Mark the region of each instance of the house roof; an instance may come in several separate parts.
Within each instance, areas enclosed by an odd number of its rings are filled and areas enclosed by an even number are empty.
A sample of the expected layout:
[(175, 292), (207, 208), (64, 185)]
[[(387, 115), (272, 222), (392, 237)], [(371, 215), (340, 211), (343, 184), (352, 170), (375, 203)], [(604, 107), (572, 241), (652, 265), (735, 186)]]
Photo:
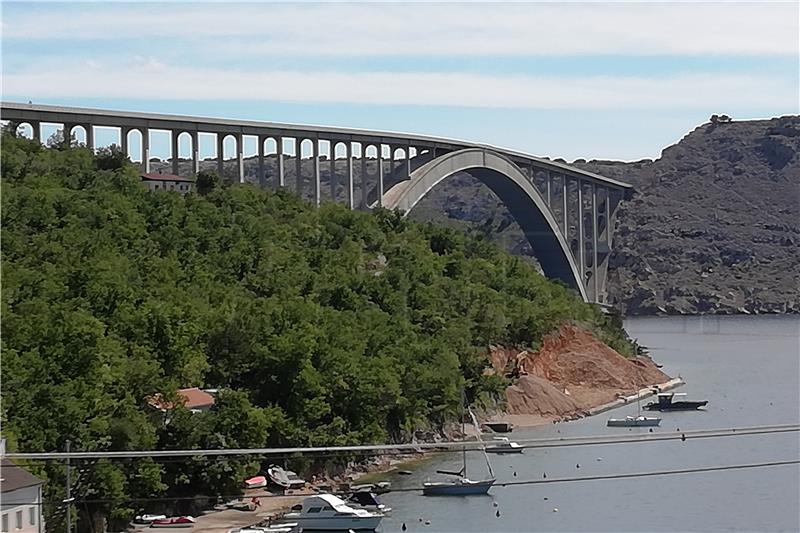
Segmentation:
[[(214, 396), (196, 387), (178, 390), (178, 394), (183, 400), (183, 405), (188, 409), (196, 409), (213, 406), (215, 402)], [(175, 407), (172, 403), (163, 399), (163, 397), (160, 393), (154, 395), (148, 399), (148, 403), (156, 408), (166, 410)]]
[(40, 485), (44, 483), (44, 481), (30, 473), (26, 470), (7, 459), (3, 459), (0, 463), (0, 492), (5, 493), (23, 488)]
[(175, 174), (155, 173), (144, 173), (140, 175), (140, 179), (148, 181), (171, 181), (190, 182), (194, 182), (194, 179), (176, 175)]

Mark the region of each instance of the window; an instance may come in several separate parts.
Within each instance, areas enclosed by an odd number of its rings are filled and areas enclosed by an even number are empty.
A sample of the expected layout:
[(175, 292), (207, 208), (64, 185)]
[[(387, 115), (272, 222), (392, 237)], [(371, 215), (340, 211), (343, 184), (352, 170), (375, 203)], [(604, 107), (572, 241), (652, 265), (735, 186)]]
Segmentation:
[(34, 507), (29, 507), (29, 525), (34, 526), (35, 526), (37, 521), (36, 512), (36, 508)]
[(22, 529), (23, 520), (23, 516), (22, 510), (16, 511), (16, 513), (15, 528), (19, 530), (20, 529)]
[(2, 531), (3, 533), (7, 533), (9, 530), (9, 519), (8, 514), (2, 514)]
[(311, 513), (318, 513), (321, 511), (321, 507), (310, 507), (308, 511), (309, 515)]

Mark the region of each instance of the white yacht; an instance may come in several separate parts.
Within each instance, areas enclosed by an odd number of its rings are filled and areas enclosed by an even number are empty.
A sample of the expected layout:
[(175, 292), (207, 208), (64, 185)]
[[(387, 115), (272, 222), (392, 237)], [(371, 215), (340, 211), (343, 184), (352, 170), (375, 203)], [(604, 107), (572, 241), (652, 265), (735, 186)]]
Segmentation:
[(285, 515), (282, 519), (296, 523), (304, 530), (327, 530), (332, 531), (365, 530), (374, 531), (380, 524), (384, 516), (382, 513), (373, 512), (363, 509), (357, 509), (348, 505), (344, 500), (331, 494), (318, 494), (304, 499), (302, 503), (293, 507), (291, 512)]

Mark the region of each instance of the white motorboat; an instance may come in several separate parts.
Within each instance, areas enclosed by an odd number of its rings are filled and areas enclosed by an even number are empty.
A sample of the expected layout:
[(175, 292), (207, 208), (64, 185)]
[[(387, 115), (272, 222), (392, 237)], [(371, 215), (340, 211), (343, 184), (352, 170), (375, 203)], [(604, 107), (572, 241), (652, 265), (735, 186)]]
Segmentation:
[(320, 494), (305, 498), (302, 503), (293, 507), (291, 512), (286, 514), (283, 518), (288, 521), (295, 522), (304, 530), (326, 530), (330, 531), (367, 530), (371, 531), (378, 528), (384, 516), (383, 514), (349, 506), (344, 500), (331, 494)]
[(523, 446), (515, 442), (510, 441), (508, 437), (493, 437), (494, 442), (486, 447), (486, 452), (499, 454), (522, 453), (524, 450)]
[(608, 427), (652, 427), (659, 426), (662, 418), (652, 417), (648, 417), (640, 415), (638, 416), (628, 416), (619, 419), (613, 418), (608, 419), (607, 424)]

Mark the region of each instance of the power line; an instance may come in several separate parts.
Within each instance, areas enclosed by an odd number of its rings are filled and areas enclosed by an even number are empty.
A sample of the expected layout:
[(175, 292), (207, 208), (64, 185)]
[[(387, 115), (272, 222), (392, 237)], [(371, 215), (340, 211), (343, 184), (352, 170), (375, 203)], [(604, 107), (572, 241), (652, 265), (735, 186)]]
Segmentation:
[[(796, 465), (800, 464), (800, 459), (792, 459), (755, 463), (711, 466), (669, 470), (663, 470), (629, 473), (560, 478), (552, 478), (497, 482), (492, 486), (497, 487), (509, 487), (558, 483), (564, 483), (626, 479), (714, 472), (752, 469)], [(310, 495), (289, 495), (264, 492), (265, 493), (236, 494), (212, 496), (206, 495), (111, 499), (113, 498), (79, 499), (75, 500), (73, 504), (150, 502), (167, 501), (188, 501), (204, 499), (211, 499), (226, 500), (236, 498), (246, 499), (259, 498), (291, 498), (304, 497)], [(394, 488), (389, 492), (415, 492), (424, 490), (422, 486)], [(31, 502), (23, 505), (46, 505), (48, 502)], [(342, 494), (341, 490), (332, 493)], [(55, 502), (56, 506), (62, 502)]]
[[(233, 456), (256, 455), (287, 457), (299, 454), (330, 454), (337, 455), (384, 451), (383, 455), (389, 455), (393, 453), (412, 453), (426, 450), (479, 449), (486, 446), (487, 442), (473, 441), (449, 441), (437, 443), (423, 443), (306, 447), (219, 449), (178, 450), (142, 450), (95, 452), (17, 452), (4, 454), (7, 458), (29, 460), (102, 459), (116, 459), (209, 456)], [(800, 431), (800, 424), (783, 424), (778, 425), (702, 430), (679, 431), (667, 433), (650, 433), (631, 437), (615, 435), (522, 439), (515, 441), (524, 444), (525, 448), (547, 448), (664, 441), (794, 432)]]

